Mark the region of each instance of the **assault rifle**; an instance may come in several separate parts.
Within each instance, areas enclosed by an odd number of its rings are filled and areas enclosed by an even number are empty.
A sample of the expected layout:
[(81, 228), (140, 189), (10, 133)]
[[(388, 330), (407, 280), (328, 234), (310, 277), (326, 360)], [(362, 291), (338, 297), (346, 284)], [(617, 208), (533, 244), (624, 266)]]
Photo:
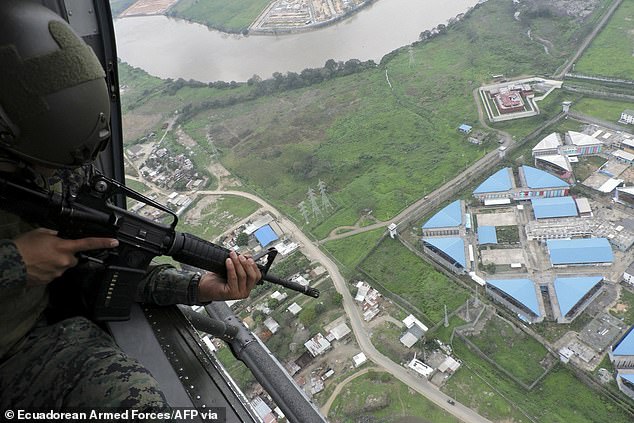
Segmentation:
[[(229, 256), (230, 250), (190, 234), (176, 231), (178, 217), (171, 210), (116, 181), (98, 173), (94, 173), (78, 190), (77, 194), (51, 192), (25, 186), (0, 176), (0, 208), (16, 214), (38, 225), (58, 231), (59, 236), (70, 239), (89, 237), (111, 237), (119, 240), (119, 245), (116, 249), (82, 253), (81, 257), (97, 265), (105, 276), (98, 285), (93, 301), (93, 319), (103, 321), (128, 320), (138, 283), (145, 275), (153, 258), (164, 255), (169, 256), (180, 263), (226, 276), (225, 262)], [(263, 276), (258, 285), (265, 280), (316, 298), (321, 294), (316, 289), (274, 276), (268, 272), (278, 252), (272, 247), (254, 258)], [(170, 223), (157, 222), (117, 206), (116, 196), (134, 199), (161, 211), (169, 216)]]

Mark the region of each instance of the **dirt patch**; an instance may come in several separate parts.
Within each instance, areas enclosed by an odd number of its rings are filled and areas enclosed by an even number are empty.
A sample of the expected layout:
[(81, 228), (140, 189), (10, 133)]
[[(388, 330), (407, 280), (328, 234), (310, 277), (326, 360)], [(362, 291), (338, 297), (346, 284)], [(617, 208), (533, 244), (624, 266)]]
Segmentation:
[(177, 139), (178, 143), (186, 147), (192, 148), (196, 146), (197, 144), (195, 140), (188, 134), (185, 132), (180, 128), (178, 128), (176, 132)]
[(178, 2), (178, 0), (139, 0), (119, 15), (121, 17), (130, 16), (163, 14), (167, 10), (174, 4)]
[(158, 127), (163, 120), (163, 116), (160, 114), (138, 114), (131, 112), (123, 114), (123, 128), (124, 142), (133, 141), (147, 135)]
[(185, 217), (185, 221), (189, 224), (194, 225), (199, 224), (203, 216), (204, 216), (203, 211), (209, 206), (216, 203), (220, 197), (212, 195), (201, 198), (195, 206), (188, 211)]
[(231, 187), (238, 187), (243, 185), (237, 178), (233, 177), (229, 171), (219, 162), (214, 162), (208, 165), (207, 169), (211, 174), (215, 176), (218, 182), (218, 190), (222, 190)]

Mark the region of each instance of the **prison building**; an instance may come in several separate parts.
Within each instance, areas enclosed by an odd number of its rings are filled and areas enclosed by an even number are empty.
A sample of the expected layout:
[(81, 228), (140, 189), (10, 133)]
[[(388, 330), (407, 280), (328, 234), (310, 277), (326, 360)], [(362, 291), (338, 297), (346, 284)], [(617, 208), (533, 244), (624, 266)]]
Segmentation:
[(465, 274), (467, 266), (466, 261), (465, 243), (463, 239), (459, 237), (436, 237), (434, 238), (423, 238), (423, 250), (438, 262), (458, 274)]
[(585, 309), (600, 293), (603, 286), (603, 276), (591, 276), (587, 277), (556, 277), (554, 283), (555, 292), (559, 306), (560, 316), (557, 320), (560, 323), (570, 323), (585, 310)]
[(554, 197), (561, 197), (569, 194), (570, 185), (561, 179), (545, 171), (529, 166), (520, 166), (519, 175), (522, 187), (517, 190), (515, 194), (515, 200), (528, 200), (534, 197), (543, 197), (547, 198)]
[(569, 178), (572, 174), (572, 167), (569, 160), (567, 156), (563, 155), (547, 155), (535, 157), (535, 166), (544, 170), (548, 172), (552, 172), (560, 177), (565, 179)]
[(617, 372), (616, 380), (619, 390), (634, 400), (634, 370), (621, 370)]
[(592, 209), (590, 205), (589, 200), (586, 198), (575, 198), (575, 201), (580, 218), (581, 217), (591, 217), (593, 216)]
[(497, 244), (498, 242), (497, 238), (497, 234), (495, 226), (478, 226), (478, 243), (481, 245), (493, 244)]
[(602, 148), (603, 143), (601, 141), (590, 135), (573, 131), (568, 131), (565, 136), (564, 146), (563, 144), (560, 149), (561, 154), (572, 156), (594, 155), (600, 153)]
[(576, 204), (573, 198), (569, 196), (565, 196), (563, 197), (539, 198), (532, 198), (531, 202), (534, 214), (536, 219), (545, 219), (569, 217), (577, 217), (578, 213)]
[(510, 204), (513, 197), (513, 176), (511, 168), (503, 168), (492, 175), (488, 178), (473, 191), (474, 197), (481, 201), (486, 205), (503, 204)]
[(612, 264), (614, 257), (610, 244), (607, 238), (584, 238), (580, 239), (547, 239), (546, 243), (551, 263), (553, 267), (581, 266), (582, 265), (608, 265)]
[(559, 149), (562, 144), (561, 136), (557, 133), (551, 133), (540, 141), (540, 142), (533, 147), (532, 152), (532, 157), (546, 156), (559, 155)]
[(616, 160), (626, 164), (631, 165), (634, 163), (634, 154), (621, 150), (617, 150), (613, 152), (612, 151), (612, 156), (616, 158)]
[(614, 200), (619, 203), (630, 207), (634, 207), (634, 187), (620, 187), (616, 189), (614, 195)]
[(623, 281), (633, 286), (634, 286), (634, 262), (632, 262), (624, 272), (623, 277)]
[(529, 279), (502, 279), (498, 280), (487, 280), (486, 291), (497, 302), (505, 306), (523, 320), (531, 323), (535, 323), (543, 320), (543, 316), (540, 310), (535, 283)]
[(442, 209), (423, 224), (422, 229), (423, 236), (440, 236), (459, 235), (460, 231), (460, 227), (464, 224), (464, 206), (462, 200), (456, 200)]
[(608, 353), (611, 361), (616, 369), (634, 369), (634, 326), (629, 328), (627, 332), (611, 347)]

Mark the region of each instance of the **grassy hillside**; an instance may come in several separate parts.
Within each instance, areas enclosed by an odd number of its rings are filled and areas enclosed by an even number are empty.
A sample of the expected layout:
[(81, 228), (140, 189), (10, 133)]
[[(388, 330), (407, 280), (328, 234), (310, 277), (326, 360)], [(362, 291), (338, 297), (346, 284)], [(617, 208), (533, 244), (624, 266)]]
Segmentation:
[(506, 0), (492, 0), (478, 7), (468, 18), (428, 41), (389, 55), (378, 69), (331, 80), (319, 85), (201, 113), (187, 126), (194, 139), (204, 140), (208, 129), (221, 151), (223, 164), (267, 198), (300, 221), (297, 205), (306, 199), (306, 191), (321, 179), (326, 183), (337, 207), (336, 211), (321, 221), (311, 221), (309, 228), (320, 239), (337, 226), (353, 224), (363, 210), (371, 209), (379, 220), (387, 220), (417, 199), (423, 196), (494, 147), (493, 143), (479, 147), (471, 145), (455, 130), (462, 122), (478, 126), (472, 91), (490, 78), (492, 74), (519, 75), (549, 72), (557, 68), (574, 43), (572, 27), (581, 27), (575, 20), (563, 18), (538, 18), (541, 28), (553, 28), (566, 24), (570, 28), (562, 34), (548, 30), (549, 36), (560, 35), (556, 48), (546, 54), (542, 45), (526, 36), (526, 22), (513, 20), (514, 4)]
[(634, 80), (634, 1), (624, 0), (606, 26), (594, 40), (588, 49), (575, 65), (574, 71), (585, 74), (605, 76), (630, 80)]

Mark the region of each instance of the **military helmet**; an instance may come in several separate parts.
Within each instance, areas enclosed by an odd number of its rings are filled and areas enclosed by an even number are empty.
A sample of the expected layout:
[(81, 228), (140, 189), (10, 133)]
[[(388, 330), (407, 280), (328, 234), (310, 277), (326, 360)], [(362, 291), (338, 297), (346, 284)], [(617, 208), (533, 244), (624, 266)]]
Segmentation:
[(29, 162), (52, 167), (76, 167), (94, 160), (98, 153), (104, 149), (110, 137), (110, 101), (103, 68), (93, 51), (72, 29), (68, 23), (55, 13), (40, 3), (29, 0), (0, 0), (0, 150), (8, 151)]

